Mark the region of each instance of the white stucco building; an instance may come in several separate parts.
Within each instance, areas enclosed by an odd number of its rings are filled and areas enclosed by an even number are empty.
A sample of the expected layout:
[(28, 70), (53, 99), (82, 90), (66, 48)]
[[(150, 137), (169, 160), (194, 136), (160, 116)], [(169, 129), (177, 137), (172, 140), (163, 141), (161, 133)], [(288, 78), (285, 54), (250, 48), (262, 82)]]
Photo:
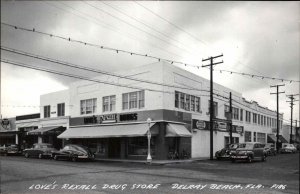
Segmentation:
[[(85, 144), (95, 151), (98, 157), (111, 158), (145, 159), (147, 148), (147, 139), (146, 134), (149, 126), (152, 134), (151, 148), (154, 159), (167, 159), (170, 152), (176, 152), (180, 155), (189, 155), (193, 158), (209, 157), (210, 133), (208, 125), (209, 117), (209, 80), (203, 78), (165, 62), (157, 62), (114, 74), (117, 76), (105, 75), (93, 78), (94, 82), (88, 81), (78, 81), (71, 84), (68, 90), (48, 94), (41, 96), (41, 112), (40, 127), (61, 126), (67, 129), (57, 137), (68, 142)], [(248, 101), (239, 93), (218, 84), (214, 84), (214, 95), (216, 122), (214, 133), (214, 152), (222, 148), (229, 143), (228, 119), (224, 116), (229, 110), (229, 92), (232, 92), (232, 104), (233, 108), (232, 121), (234, 142), (257, 141), (264, 143), (275, 141), (276, 127), (276, 112), (266, 108), (254, 101)], [(283, 115), (280, 113), (280, 127), (281, 129)], [(150, 125), (146, 121), (149, 117), (152, 121)]]

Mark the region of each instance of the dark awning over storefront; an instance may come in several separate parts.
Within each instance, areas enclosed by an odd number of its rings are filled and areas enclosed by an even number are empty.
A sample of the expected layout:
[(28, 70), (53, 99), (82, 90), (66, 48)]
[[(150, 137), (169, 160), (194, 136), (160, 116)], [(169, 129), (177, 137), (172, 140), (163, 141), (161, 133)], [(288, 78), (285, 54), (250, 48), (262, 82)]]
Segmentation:
[[(149, 128), (149, 125), (146, 123), (139, 123), (137, 124), (129, 124), (111, 125), (91, 126), (92, 127), (87, 126), (83, 127), (70, 128), (68, 129), (60, 135), (59, 134), (58, 138), (70, 139), (75, 138), (98, 138), (119, 137), (129, 137), (146, 136)], [(157, 135), (158, 133), (158, 128), (151, 128), (155, 123), (151, 123), (150, 126), (150, 130), (152, 135)]]
[(19, 132), (16, 130), (5, 130), (4, 128), (0, 128), (0, 137), (15, 137), (15, 135)]
[(288, 141), (281, 135), (279, 135), (279, 139), (281, 142), (282, 143), (288, 143)]
[[(267, 142), (270, 143), (276, 143), (277, 139), (276, 141), (276, 135), (274, 134), (268, 134), (267, 138)], [(279, 135), (279, 143), (288, 143), (288, 141), (281, 135)]]
[(61, 132), (62, 126), (51, 126), (49, 127), (45, 127), (39, 128), (35, 130), (30, 131), (29, 130), (28, 135), (38, 135), (49, 134), (59, 132), (57, 131)]
[(268, 134), (267, 137), (267, 142), (270, 143), (275, 143), (276, 142), (276, 138), (275, 134)]
[(192, 135), (184, 125), (180, 124), (168, 123), (166, 127), (166, 137), (191, 137)]

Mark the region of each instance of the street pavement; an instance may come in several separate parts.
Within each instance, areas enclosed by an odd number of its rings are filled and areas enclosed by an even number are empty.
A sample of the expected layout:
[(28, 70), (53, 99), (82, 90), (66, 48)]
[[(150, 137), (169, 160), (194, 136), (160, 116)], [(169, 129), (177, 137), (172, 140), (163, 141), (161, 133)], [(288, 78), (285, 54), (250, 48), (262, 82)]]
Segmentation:
[(242, 162), (232, 163), (229, 161), (204, 160), (190, 163), (177, 163), (162, 165), (149, 165), (141, 163), (128, 163), (95, 161), (93, 162), (82, 162), (56, 161), (49, 159), (45, 159), (25, 158), (21, 156), (15, 156), (1, 157), (0, 161), (1, 163), (1, 193), (8, 194), (31, 193), (51, 194), (62, 193), (86, 193), (90, 194), (113, 193), (170, 193), (174, 194), (179, 193), (257, 193), (269, 194), (284, 193), (299, 193), (299, 153), (295, 154), (281, 154), (276, 156), (268, 157), (266, 162), (260, 162), (246, 163)]

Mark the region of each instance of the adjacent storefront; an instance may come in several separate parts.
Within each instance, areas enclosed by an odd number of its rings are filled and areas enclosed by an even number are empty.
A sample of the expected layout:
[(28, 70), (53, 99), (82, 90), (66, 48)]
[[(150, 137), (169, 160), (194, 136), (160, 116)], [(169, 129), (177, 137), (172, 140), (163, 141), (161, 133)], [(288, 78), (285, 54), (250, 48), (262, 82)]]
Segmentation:
[(18, 133), (15, 126), (15, 120), (14, 118), (10, 118), (8, 119), (0, 119), (0, 146), (4, 145), (15, 144), (16, 142), (17, 135)]

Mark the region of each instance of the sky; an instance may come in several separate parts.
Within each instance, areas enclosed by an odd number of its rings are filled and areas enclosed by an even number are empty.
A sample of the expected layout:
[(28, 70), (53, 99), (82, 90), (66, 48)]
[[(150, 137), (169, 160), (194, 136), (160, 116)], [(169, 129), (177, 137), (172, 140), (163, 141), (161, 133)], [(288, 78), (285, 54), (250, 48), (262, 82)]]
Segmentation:
[[(215, 66), (214, 81), (240, 93), (249, 101), (253, 100), (266, 107), (276, 111), (276, 95), (269, 95), (277, 90), (273, 88), (269, 85), (286, 84), (279, 89), (286, 92), (280, 95), (280, 112), (284, 114), (284, 119), (288, 122), (291, 114), (287, 94), (299, 94), (300, 84), (296, 82), (263, 79), (249, 76), (232, 74), (218, 71), (223, 70), (239, 72), (291, 80), (300, 80), (300, 3), (283, 1), (265, 2), (252, 2), (180, 1), (73, 1), (1, 1), (1, 23), (37, 30), (65, 37), (108, 47), (144, 54), (150, 55), (198, 66), (202, 66), (202, 59), (223, 54), (223, 63)], [(155, 62), (154, 59), (101, 49), (31, 32), (22, 31), (1, 24), (1, 46), (76, 64), (112, 72), (128, 69)], [(65, 89), (76, 79), (34, 70), (1, 62), (1, 111), (2, 117), (10, 117), (39, 112), (39, 105), (40, 95)], [(49, 69), (91, 77), (100, 75), (72, 69), (56, 64), (14, 54), (1, 49), (1, 58)], [(174, 63), (174, 65), (203, 77), (209, 79), (209, 68), (197, 68)], [(295, 102), (293, 120), (299, 120), (299, 102)], [(299, 95), (294, 98), (299, 99)]]

